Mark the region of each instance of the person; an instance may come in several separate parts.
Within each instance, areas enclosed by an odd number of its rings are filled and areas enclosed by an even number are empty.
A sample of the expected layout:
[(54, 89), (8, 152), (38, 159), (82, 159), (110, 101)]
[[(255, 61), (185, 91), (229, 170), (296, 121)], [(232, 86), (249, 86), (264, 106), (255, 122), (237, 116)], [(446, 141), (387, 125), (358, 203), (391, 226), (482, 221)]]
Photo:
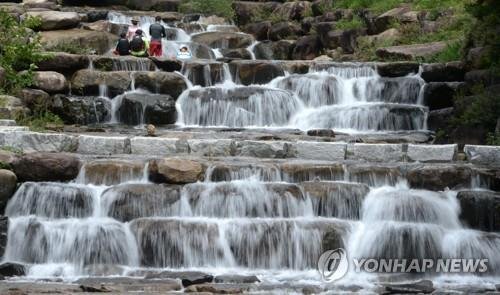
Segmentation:
[(116, 48), (114, 52), (114, 54), (123, 56), (131, 54), (130, 53), (130, 43), (126, 36), (126, 33), (121, 33), (120, 38), (117, 43)]
[(135, 35), (130, 42), (130, 54), (136, 57), (147, 57), (148, 55), (147, 49), (149, 48), (149, 43), (147, 39), (143, 37), (143, 33), (142, 30), (138, 29), (135, 33)]
[(191, 52), (190, 52), (188, 47), (184, 45), (182, 45), (178, 53), (177, 54), (177, 58), (180, 59), (190, 59), (192, 57)]
[(162, 56), (162, 38), (166, 38), (166, 32), (164, 26), (160, 24), (161, 20), (161, 17), (157, 16), (156, 16), (155, 20), (156, 22), (150, 26), (149, 31), (151, 37), (151, 41), (149, 49), (149, 52), (150, 56)]
[(137, 19), (132, 19), (131, 22), (133, 24), (128, 27), (127, 38), (130, 42), (132, 40), (135, 35), (136, 32), (139, 28), (138, 23), (139, 23)]

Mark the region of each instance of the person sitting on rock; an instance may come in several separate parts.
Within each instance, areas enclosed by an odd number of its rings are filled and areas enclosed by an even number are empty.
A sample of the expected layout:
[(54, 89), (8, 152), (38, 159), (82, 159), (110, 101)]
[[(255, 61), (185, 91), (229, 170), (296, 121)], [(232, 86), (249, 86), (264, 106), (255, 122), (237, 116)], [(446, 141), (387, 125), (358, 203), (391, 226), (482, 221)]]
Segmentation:
[(160, 24), (161, 20), (161, 17), (157, 16), (156, 16), (155, 21), (156, 19), (156, 22), (150, 26), (149, 30), (151, 38), (151, 44), (150, 42), (149, 52), (150, 56), (158, 56), (156, 57), (162, 56), (162, 38), (166, 38), (166, 32), (164, 26)]
[(136, 32), (139, 28), (138, 23), (139, 23), (137, 19), (132, 19), (131, 22), (133, 24), (128, 27), (127, 38), (130, 42), (132, 40), (135, 35)]
[(115, 49), (114, 54), (122, 56), (125, 56), (130, 54), (130, 43), (128, 39), (126, 37), (126, 33), (122, 33), (120, 36), (120, 39), (119, 39)]
[(147, 49), (149, 48), (149, 44), (148, 40), (144, 37), (143, 38), (143, 34), (142, 30), (138, 29), (135, 34), (135, 35), (130, 43), (130, 54), (136, 57), (147, 57), (148, 55)]

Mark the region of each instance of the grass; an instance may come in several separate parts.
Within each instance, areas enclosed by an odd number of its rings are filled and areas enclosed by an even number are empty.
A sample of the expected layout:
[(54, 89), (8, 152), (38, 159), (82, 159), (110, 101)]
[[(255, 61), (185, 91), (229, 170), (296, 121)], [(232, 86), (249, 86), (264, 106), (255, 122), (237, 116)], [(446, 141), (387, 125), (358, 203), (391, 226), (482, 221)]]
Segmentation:
[(425, 58), (422, 62), (433, 63), (442, 63), (461, 60), (461, 59), (463, 55), (463, 41), (461, 40), (457, 40), (459, 41), (449, 42), (446, 47), (445, 50), (433, 56)]
[(206, 15), (216, 15), (231, 20), (234, 18), (235, 14), (232, 4), (233, 1), (229, 0), (187, 0), (182, 3), (179, 8), (179, 11), (183, 13), (200, 13)]
[(340, 30), (357, 29), (363, 28), (365, 25), (365, 24), (361, 18), (359, 16), (355, 15), (351, 20), (346, 19), (342, 19), (339, 21), (335, 23), (335, 28)]
[(33, 131), (46, 131), (49, 127), (53, 126), (62, 127), (64, 124), (62, 120), (58, 116), (54, 114), (49, 111), (46, 111), (41, 113), (33, 115), (27, 116), (20, 116), (15, 120), (21, 125), (27, 126)]

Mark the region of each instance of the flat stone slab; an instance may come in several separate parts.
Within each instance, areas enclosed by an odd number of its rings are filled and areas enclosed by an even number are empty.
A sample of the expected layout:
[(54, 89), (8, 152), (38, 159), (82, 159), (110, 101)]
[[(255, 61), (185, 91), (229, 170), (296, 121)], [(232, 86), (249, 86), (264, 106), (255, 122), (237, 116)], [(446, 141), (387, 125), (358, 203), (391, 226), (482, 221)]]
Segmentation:
[(466, 154), (469, 161), (474, 164), (487, 165), (491, 166), (500, 167), (500, 146), (491, 146), (469, 145), (465, 145), (464, 150)]
[(403, 150), (401, 144), (368, 144), (360, 143), (358, 144), (348, 144), (347, 147), (346, 158), (349, 160), (363, 160), (373, 162), (397, 162), (402, 161), (404, 155)]
[(347, 144), (339, 142), (316, 142), (300, 141), (296, 143), (295, 142), (294, 146), (297, 152), (297, 158), (305, 159), (310, 160), (327, 160), (331, 161), (344, 160), (346, 156), (346, 152)]
[(446, 145), (421, 145), (409, 144), (407, 152), (408, 160), (412, 161), (425, 162), (450, 162), (454, 160), (458, 147), (456, 144)]
[(210, 157), (215, 156), (231, 156), (232, 152), (235, 147), (235, 142), (230, 139), (215, 139), (211, 140), (205, 139), (190, 139), (192, 140), (187, 140), (189, 148), (190, 154), (202, 156), (206, 156)]
[(23, 126), (1, 126), (0, 124), (0, 131), (29, 131), (29, 127)]
[(74, 152), (77, 148), (78, 144), (78, 140), (76, 136), (64, 134), (46, 133), (15, 131), (0, 131), (0, 146), (6, 146), (21, 149), (24, 153), (37, 152)]
[(413, 58), (430, 56), (438, 53), (444, 50), (447, 46), (446, 42), (433, 42), (429, 43), (421, 44), (406, 45), (386, 47), (380, 48), (376, 50), (376, 56), (383, 58), (398, 58), (411, 59)]
[(126, 154), (130, 153), (130, 141), (126, 136), (118, 137), (92, 136), (88, 135), (81, 135), (78, 139), (78, 148), (77, 152), (83, 154), (111, 155), (114, 154)]
[(159, 155), (163, 156), (168, 155), (173, 155), (177, 153), (177, 148), (176, 144), (179, 140), (176, 138), (171, 138), (149, 137), (134, 137), (130, 139), (131, 152), (132, 154), (151, 155)]
[(17, 126), (17, 124), (15, 120), (1, 119), (0, 120), (0, 126)]

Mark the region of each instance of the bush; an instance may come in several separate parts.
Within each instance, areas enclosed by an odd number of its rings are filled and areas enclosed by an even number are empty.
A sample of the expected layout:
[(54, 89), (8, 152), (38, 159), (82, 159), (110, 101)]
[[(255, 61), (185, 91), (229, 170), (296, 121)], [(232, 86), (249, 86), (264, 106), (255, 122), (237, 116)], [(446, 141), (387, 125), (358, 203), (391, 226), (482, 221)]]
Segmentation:
[(193, 13), (200, 13), (206, 15), (215, 15), (223, 17), (228, 20), (232, 20), (235, 14), (233, 9), (231, 0), (187, 0), (179, 7), (180, 11), (186, 13), (186, 12)]
[(40, 25), (40, 20), (35, 18), (28, 17), (23, 22), (19, 23), (9, 14), (5, 10), (0, 10), (0, 67), (5, 68), (6, 80), (2, 88), (0, 88), (0, 92), (4, 93), (11, 94), (24, 87), (30, 86), (33, 82), (33, 71), (36, 67), (35, 64), (46, 58), (41, 51), (41, 46), (39, 36), (30, 29)]

